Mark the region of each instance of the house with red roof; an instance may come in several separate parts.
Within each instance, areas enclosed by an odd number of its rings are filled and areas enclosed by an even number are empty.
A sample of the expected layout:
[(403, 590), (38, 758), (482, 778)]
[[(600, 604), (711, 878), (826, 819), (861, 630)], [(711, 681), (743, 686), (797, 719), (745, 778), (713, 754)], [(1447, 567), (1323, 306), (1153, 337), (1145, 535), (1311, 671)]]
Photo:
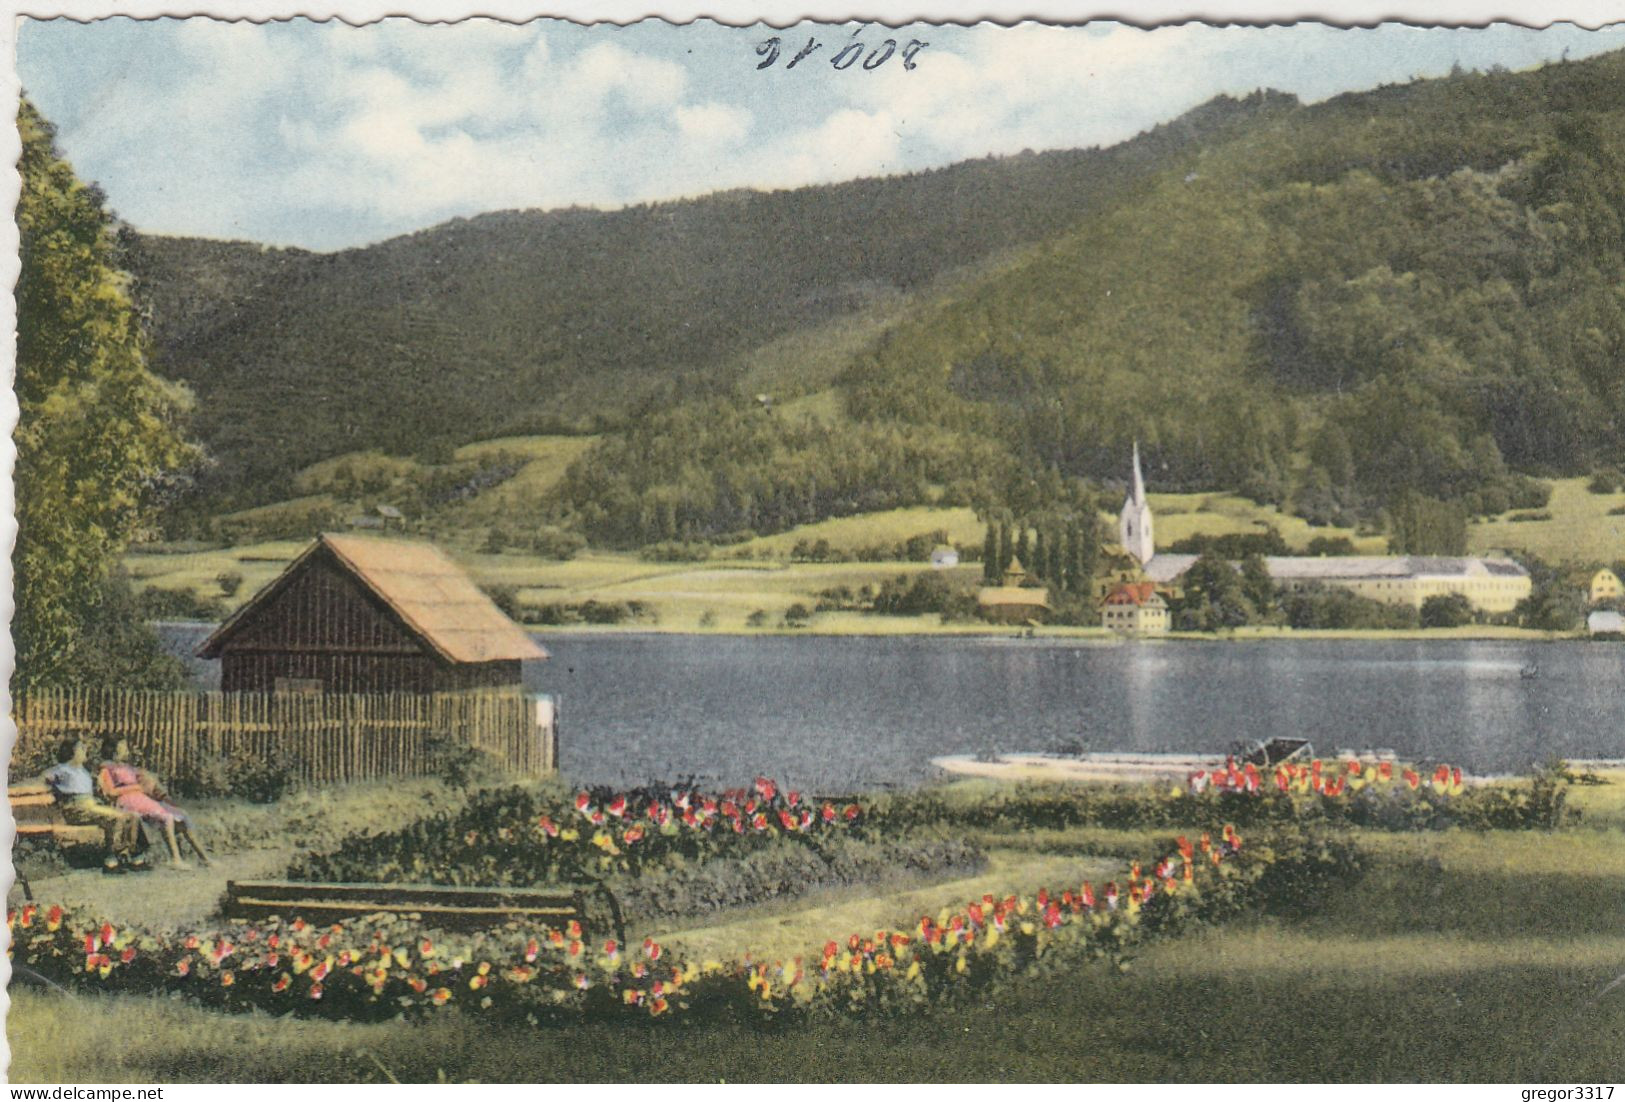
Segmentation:
[(1152, 581), (1117, 584), (1109, 593), (1102, 604), (1102, 625), (1109, 630), (1126, 635), (1144, 635), (1167, 634), (1170, 624), (1168, 605)]

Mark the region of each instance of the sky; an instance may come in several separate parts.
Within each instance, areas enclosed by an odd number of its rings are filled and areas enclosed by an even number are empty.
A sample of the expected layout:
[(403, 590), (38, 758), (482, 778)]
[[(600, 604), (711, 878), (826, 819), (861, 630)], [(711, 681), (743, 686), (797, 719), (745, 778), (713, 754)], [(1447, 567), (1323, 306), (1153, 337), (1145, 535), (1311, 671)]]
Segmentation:
[[(487, 210), (579, 206), (607, 208), (736, 188), (780, 188), (925, 169), (975, 157), (1116, 143), (1222, 93), (1274, 87), (1313, 102), (1350, 90), (1498, 65), (1515, 70), (1625, 46), (1625, 29), (1417, 28), (1401, 24), (1346, 30), (1319, 25), (1217, 28), (1195, 23), (1145, 30), (1107, 22), (1075, 27), (803, 24), (787, 29), (650, 21), (622, 27), (541, 20), (519, 25), (479, 20), (435, 27), (394, 19), (362, 27), (302, 20), (263, 24), (117, 18), (88, 23), (24, 20), (19, 30), (17, 67), (25, 92), (58, 129), (58, 144), (81, 177), (100, 183), (116, 213), (141, 230), (332, 250), (362, 245)], [(781, 38), (779, 58), (765, 69), (764, 40)], [(792, 70), (786, 65), (811, 38), (820, 46)], [(890, 57), (864, 69), (889, 38), (897, 44)], [(901, 51), (914, 41), (925, 43), (905, 69)]]

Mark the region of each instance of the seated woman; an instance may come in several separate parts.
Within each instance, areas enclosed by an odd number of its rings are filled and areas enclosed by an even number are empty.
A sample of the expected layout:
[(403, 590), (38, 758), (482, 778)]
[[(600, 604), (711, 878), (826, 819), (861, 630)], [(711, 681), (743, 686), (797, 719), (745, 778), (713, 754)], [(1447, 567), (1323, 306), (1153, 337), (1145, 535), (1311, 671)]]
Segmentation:
[(98, 788), (118, 809), (138, 816), (146, 822), (162, 828), (171, 854), (174, 868), (184, 869), (189, 867), (183, 859), (176, 833), (183, 834), (204, 865), (211, 863), (191, 829), (186, 813), (166, 800), (167, 795), (152, 775), (130, 763), (130, 752), (127, 740), (118, 736), (110, 736), (103, 741), (103, 763), (98, 779)]
[(140, 820), (136, 815), (100, 804), (93, 795), (91, 774), (84, 768), (86, 760), (86, 745), (78, 737), (69, 737), (59, 747), (57, 764), (43, 774), (43, 780), (53, 794), (65, 822), (74, 825), (92, 825), (104, 830), (106, 849), (103, 872), (116, 873), (131, 869), (144, 870), (148, 868), (137, 852), (140, 835)]

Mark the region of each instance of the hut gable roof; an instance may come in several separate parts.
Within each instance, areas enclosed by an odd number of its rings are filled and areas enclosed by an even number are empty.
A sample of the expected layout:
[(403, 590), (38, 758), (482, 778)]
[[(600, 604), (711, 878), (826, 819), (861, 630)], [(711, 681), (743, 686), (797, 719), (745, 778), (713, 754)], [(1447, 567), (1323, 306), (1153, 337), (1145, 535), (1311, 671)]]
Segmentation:
[(246, 624), (313, 556), (324, 551), (386, 605), (412, 634), (447, 662), (466, 663), (547, 658), (549, 654), (492, 603), (456, 564), (433, 546), (422, 543), (355, 536), (324, 534), (221, 626), (198, 648), (200, 657), (217, 658), (225, 642)]

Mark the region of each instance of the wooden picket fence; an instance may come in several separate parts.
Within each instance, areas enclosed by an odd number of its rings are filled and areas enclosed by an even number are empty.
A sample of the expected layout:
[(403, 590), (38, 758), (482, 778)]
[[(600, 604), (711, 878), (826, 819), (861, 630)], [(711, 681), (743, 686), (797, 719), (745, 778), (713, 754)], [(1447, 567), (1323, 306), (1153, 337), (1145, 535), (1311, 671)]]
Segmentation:
[(447, 749), (467, 745), (492, 755), (509, 773), (529, 777), (549, 775), (557, 769), (557, 732), (551, 700), (515, 692), (472, 692), (425, 695), (391, 695), (142, 692), (104, 689), (36, 690), (15, 699), (13, 714), (18, 734), (12, 760), (13, 780), (54, 760), (54, 748), (70, 734), (96, 740), (108, 735), (123, 735), (146, 765), (162, 778), (194, 771), (207, 762), (251, 755), (282, 765), (307, 784), (322, 784), (430, 774), (444, 767)]

